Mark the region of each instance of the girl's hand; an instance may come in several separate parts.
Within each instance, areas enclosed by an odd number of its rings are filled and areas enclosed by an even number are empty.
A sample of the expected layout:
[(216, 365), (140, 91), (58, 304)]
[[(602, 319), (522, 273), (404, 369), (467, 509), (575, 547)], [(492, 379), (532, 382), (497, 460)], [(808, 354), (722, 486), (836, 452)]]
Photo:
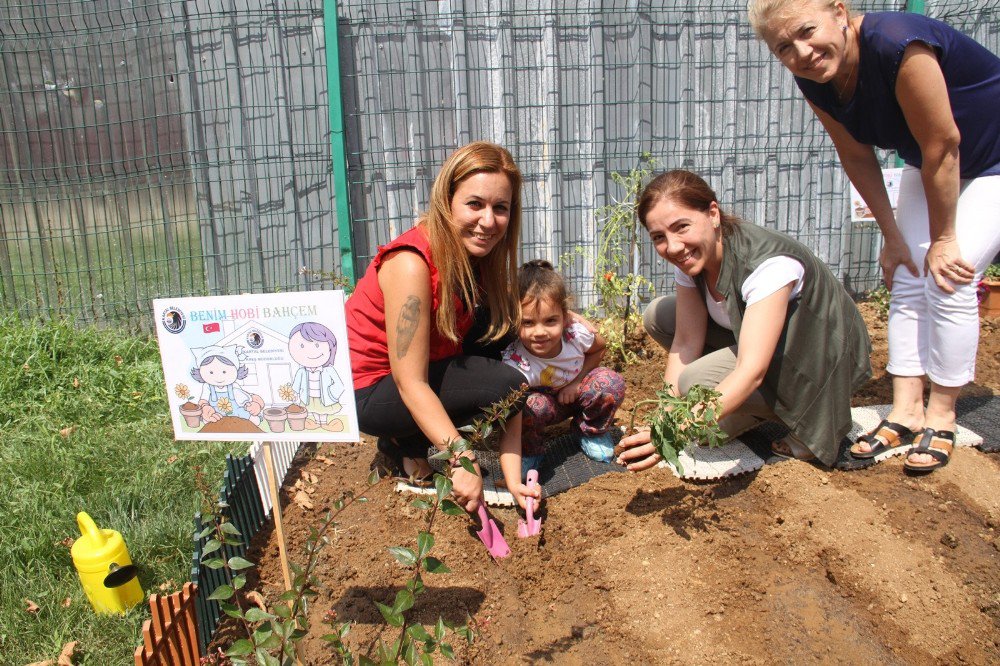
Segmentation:
[(474, 463), (477, 474), (471, 474), (460, 466), (454, 469), (451, 476), (452, 486), (452, 493), (457, 504), (467, 512), (471, 514), (477, 511), (482, 493), (482, 480), (481, 471), (478, 463)]
[(932, 241), (925, 258), (925, 275), (929, 272), (940, 289), (946, 293), (954, 293), (954, 289), (949, 281), (961, 284), (970, 284), (975, 276), (975, 268), (963, 259), (956, 238), (943, 238)]
[(541, 498), (541, 486), (537, 485), (531, 488), (521, 482), (507, 488), (518, 503), (522, 510), (526, 510), (526, 497), (533, 497), (537, 503)]
[(250, 415), (256, 416), (262, 412), (264, 405), (262, 398), (257, 395), (252, 395), (251, 399), (247, 403), (245, 406)]
[(579, 395), (580, 380), (579, 378), (561, 388), (557, 395), (557, 401), (561, 404), (566, 405), (573, 404), (577, 399)]
[(640, 471), (656, 465), (661, 459), (651, 442), (651, 434), (648, 427), (643, 427), (638, 432), (623, 438), (615, 448), (616, 462), (627, 467), (628, 471)]
[(910, 251), (904, 242), (900, 241), (891, 242), (885, 239), (882, 249), (880, 253), (879, 262), (883, 272), (883, 279), (887, 288), (891, 291), (894, 273), (898, 266), (902, 265), (915, 277), (919, 276), (918, 270), (911, 257)]
[(215, 422), (220, 421), (222, 417), (210, 404), (206, 403), (202, 406), (202, 410), (201, 414), (203, 419), (207, 422)]

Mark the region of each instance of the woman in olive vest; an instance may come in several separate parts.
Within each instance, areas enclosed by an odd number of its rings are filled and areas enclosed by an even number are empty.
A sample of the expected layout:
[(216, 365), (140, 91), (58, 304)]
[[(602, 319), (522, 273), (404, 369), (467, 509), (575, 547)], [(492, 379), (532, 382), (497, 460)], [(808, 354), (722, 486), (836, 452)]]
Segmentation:
[[(855, 305), (829, 268), (802, 244), (781, 233), (756, 226), (721, 211), (715, 193), (699, 175), (677, 169), (657, 176), (642, 192), (636, 211), (659, 255), (675, 266), (676, 295), (655, 299), (644, 312), (644, 325), (652, 337), (669, 351), (665, 380), (680, 394), (697, 384), (713, 387), (722, 394), (718, 425), (732, 438), (767, 420), (786, 424), (791, 434), (771, 445), (775, 454), (804, 459), (816, 458), (831, 467), (838, 457), (841, 439), (851, 430), (850, 395), (871, 376), (868, 332)], [(631, 470), (645, 469), (659, 461), (646, 431), (623, 438), (619, 460)]]

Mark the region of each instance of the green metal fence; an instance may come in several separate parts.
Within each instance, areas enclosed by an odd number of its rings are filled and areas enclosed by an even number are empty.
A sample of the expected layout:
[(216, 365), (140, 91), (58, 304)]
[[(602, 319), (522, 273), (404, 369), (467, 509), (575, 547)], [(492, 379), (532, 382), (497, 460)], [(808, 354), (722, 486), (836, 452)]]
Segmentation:
[[(331, 284), (319, 272), (361, 274), (378, 245), (411, 225), (424, 205), (438, 164), (454, 146), (480, 137), (508, 145), (525, 173), (526, 220), (521, 254), (555, 259), (576, 252), (566, 269), (581, 302), (593, 297), (594, 211), (617, 194), (609, 173), (631, 169), (648, 152), (663, 166), (698, 169), (715, 186), (724, 205), (754, 221), (790, 232), (811, 246), (855, 292), (877, 285), (877, 230), (849, 222), (846, 181), (830, 143), (785, 72), (750, 34), (742, 0), (710, 3), (698, 0), (508, 1), (266, 0), (48, 0), (5, 4), (0, 13), (0, 305), (20, 318), (59, 316), (147, 328), (153, 297), (308, 289)], [(926, 2), (925, 13), (945, 20), (1000, 53), (1000, 0)], [(672, 280), (648, 247), (636, 260), (661, 291), (672, 289)], [(904, 1), (855, 2), (856, 10), (903, 10)]]

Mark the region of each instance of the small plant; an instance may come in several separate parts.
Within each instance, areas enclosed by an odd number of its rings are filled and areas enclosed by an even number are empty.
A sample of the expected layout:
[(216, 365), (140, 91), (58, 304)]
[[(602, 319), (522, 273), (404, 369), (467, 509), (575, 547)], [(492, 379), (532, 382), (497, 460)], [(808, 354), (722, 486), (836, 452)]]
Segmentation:
[(246, 570), (256, 566), (252, 562), (237, 556), (226, 558), (222, 555), (226, 546), (232, 547), (242, 544), (242, 537), (237, 527), (222, 515), (205, 517), (211, 524), (199, 534), (199, 538), (214, 535), (203, 547), (203, 566), (225, 570), (227, 582), (213, 591), (208, 599), (218, 601), (223, 612), (242, 623), (246, 637), (234, 642), (224, 653), (237, 666), (247, 663), (247, 658), (252, 656), (258, 666), (289, 666), (296, 662), (296, 653), (299, 642), (309, 630), (308, 614), (308, 601), (316, 596), (320, 583), (314, 574), (319, 562), (319, 554), (330, 542), (328, 533), (338, 527), (337, 518), (350, 505), (367, 501), (366, 494), (381, 482), (377, 473), (373, 472), (368, 478), (366, 488), (359, 494), (348, 492), (335, 502), (318, 528), (311, 528), (305, 547), (306, 562), (304, 566), (290, 564), (294, 577), (291, 589), (283, 593), (270, 608), (261, 603), (251, 603), (241, 591), (247, 583)]
[(639, 408), (644, 405), (654, 405), (647, 415), (650, 426), (651, 442), (659, 455), (683, 474), (678, 455), (689, 443), (694, 442), (712, 447), (720, 446), (728, 440), (726, 433), (719, 427), (716, 416), (719, 410), (720, 393), (714, 389), (700, 385), (692, 386), (685, 396), (675, 396), (669, 383), (656, 392), (656, 398), (639, 401), (634, 405), (628, 431), (634, 432), (634, 424)]
[(342, 290), (348, 295), (354, 290), (354, 284), (347, 278), (334, 271), (328, 271), (308, 268), (304, 266), (299, 268), (299, 274), (319, 283), (330, 283), (329, 286), (335, 289)]
[(891, 293), (884, 285), (881, 285), (869, 292), (867, 300), (875, 305), (877, 313), (881, 321), (887, 321), (891, 297)]
[(637, 274), (640, 227), (636, 214), (636, 208), (643, 183), (651, 174), (656, 162), (649, 153), (644, 153), (637, 168), (633, 169), (626, 175), (616, 172), (612, 173), (612, 180), (623, 190), (621, 197), (598, 209), (595, 214), (599, 235), (598, 249), (595, 258), (595, 285), (605, 317), (627, 320), (634, 310), (640, 295), (653, 287), (649, 280)]
[[(446, 463), (444, 473), (434, 473), (435, 494), (432, 500), (416, 499), (412, 505), (426, 513), (425, 528), (418, 533), (415, 549), (399, 546), (388, 549), (394, 558), (402, 565), (412, 571), (411, 578), (397, 594), (391, 606), (379, 603), (377, 605), (387, 623), (400, 629), (399, 637), (389, 645), (380, 641), (376, 649), (376, 661), (361, 660), (362, 664), (394, 665), (401, 659), (407, 664), (432, 663), (432, 655), (438, 651), (446, 658), (454, 659), (453, 647), (445, 641), (448, 630), (471, 644), (474, 638), (470, 617), (461, 625), (450, 624), (439, 617), (431, 633), (421, 625), (411, 623), (406, 614), (425, 590), (422, 578), (423, 573), (444, 574), (450, 571), (443, 561), (428, 555), (434, 544), (433, 527), (438, 511), (453, 516), (466, 515), (464, 510), (451, 500), (445, 499), (452, 489), (451, 476), (453, 469)], [(463, 452), (484, 447), (490, 436), (497, 427), (503, 427), (513, 408), (526, 392), (525, 386), (484, 410), (484, 417), (458, 430), (467, 436), (446, 442), (447, 448), (435, 454), (430, 459), (451, 460)], [(338, 633), (327, 637), (338, 651), (342, 650), (344, 634)], [(457, 457), (458, 462), (465, 471), (475, 474), (475, 468), (467, 457)]]
[(977, 285), (977, 300), (979, 304), (985, 303), (989, 296), (991, 287), (989, 286), (1000, 282), (1000, 263), (991, 263), (984, 272), (982, 278)]
[(647, 152), (641, 156), (640, 165), (626, 174), (612, 172), (612, 179), (621, 189), (620, 198), (612, 198), (612, 202), (595, 211), (595, 221), (598, 232), (598, 245), (596, 253), (578, 249), (560, 256), (559, 263), (562, 270), (579, 259), (593, 259), (594, 273), (594, 289), (598, 297), (596, 304), (587, 310), (586, 315), (597, 323), (600, 333), (607, 343), (605, 361), (615, 367), (621, 368), (637, 361), (638, 357), (629, 347), (629, 331), (637, 329), (641, 322), (641, 316), (637, 311), (640, 300), (653, 296), (653, 286), (650, 280), (638, 274), (640, 224), (635, 213), (639, 195), (644, 182), (651, 174), (656, 162)]
[(185, 384), (179, 383), (175, 385), (174, 390), (175, 395), (183, 400), (189, 401), (193, 400), (193, 395), (192, 397), (189, 387)]
[[(236, 640), (223, 654), (236, 666), (246, 664), (251, 657), (258, 666), (290, 666), (297, 661), (299, 644), (309, 631), (308, 601), (317, 596), (321, 583), (315, 575), (320, 553), (330, 542), (329, 533), (336, 533), (339, 515), (352, 504), (367, 502), (366, 495), (380, 483), (378, 472), (372, 472), (363, 491), (356, 495), (349, 491), (337, 500), (318, 528), (312, 527), (305, 546), (305, 565), (290, 564), (294, 576), (291, 587), (270, 608), (260, 600), (252, 604), (242, 592), (247, 580), (245, 571), (256, 565), (242, 557), (224, 557), (225, 548), (241, 545), (242, 536), (236, 526), (221, 515), (204, 517), (210, 524), (198, 536), (202, 538), (213, 535), (203, 548), (203, 566), (225, 570), (227, 582), (212, 592), (208, 599), (218, 601), (223, 612), (241, 623), (246, 637)], [(424, 590), (423, 573), (444, 574), (451, 572), (443, 561), (430, 555), (435, 542), (433, 530), (437, 514), (466, 515), (464, 510), (446, 497), (451, 491), (451, 465), (445, 465), (445, 472), (434, 474), (435, 495), (432, 500), (420, 498), (412, 504), (426, 513), (424, 528), (417, 533), (416, 549), (397, 545), (388, 549), (390, 554), (412, 573), (404, 588), (398, 592), (391, 606), (375, 602), (387, 624), (400, 629), (399, 637), (390, 644), (379, 640), (373, 658), (363, 655), (356, 658), (345, 641), (351, 630), (351, 623), (339, 623), (335, 611), (328, 611), (322, 621), (333, 630), (322, 637), (340, 657), (342, 664), (380, 665), (432, 663), (435, 652), (453, 660), (454, 648), (445, 640), (449, 632), (471, 643), (474, 637), (470, 618), (463, 624), (452, 624), (440, 617), (431, 631), (406, 617)], [(452, 459), (461, 452), (484, 446), (491, 433), (503, 425), (527, 389), (523, 388), (484, 410), (484, 417), (460, 429), (466, 436), (447, 443), (447, 449), (431, 457), (435, 459)], [(195, 473), (202, 494), (209, 505), (211, 495), (200, 473)], [(477, 473), (468, 458), (460, 457), (461, 468), (471, 473)]]

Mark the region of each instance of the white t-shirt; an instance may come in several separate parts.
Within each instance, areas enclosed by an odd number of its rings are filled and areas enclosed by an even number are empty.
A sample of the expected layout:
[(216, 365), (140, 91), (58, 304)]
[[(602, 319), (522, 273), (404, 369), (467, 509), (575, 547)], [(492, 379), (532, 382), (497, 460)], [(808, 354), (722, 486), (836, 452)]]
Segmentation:
[(579, 374), (583, 365), (585, 353), (594, 345), (595, 334), (577, 321), (564, 328), (561, 351), (553, 358), (540, 358), (527, 351), (519, 339), (512, 342), (502, 353), (503, 362), (521, 371), (530, 387), (561, 388), (575, 379)]
[[(804, 267), (799, 261), (789, 256), (779, 255), (765, 260), (747, 278), (741, 286), (741, 294), (748, 307), (774, 293), (791, 282), (795, 283), (789, 296), (789, 303), (798, 298), (802, 290), (804, 275)], [(732, 325), (726, 306), (725, 300), (715, 301), (706, 289), (706, 306), (710, 317), (719, 325), (732, 331)], [(675, 268), (674, 272), (676, 286), (697, 288), (694, 278)]]

